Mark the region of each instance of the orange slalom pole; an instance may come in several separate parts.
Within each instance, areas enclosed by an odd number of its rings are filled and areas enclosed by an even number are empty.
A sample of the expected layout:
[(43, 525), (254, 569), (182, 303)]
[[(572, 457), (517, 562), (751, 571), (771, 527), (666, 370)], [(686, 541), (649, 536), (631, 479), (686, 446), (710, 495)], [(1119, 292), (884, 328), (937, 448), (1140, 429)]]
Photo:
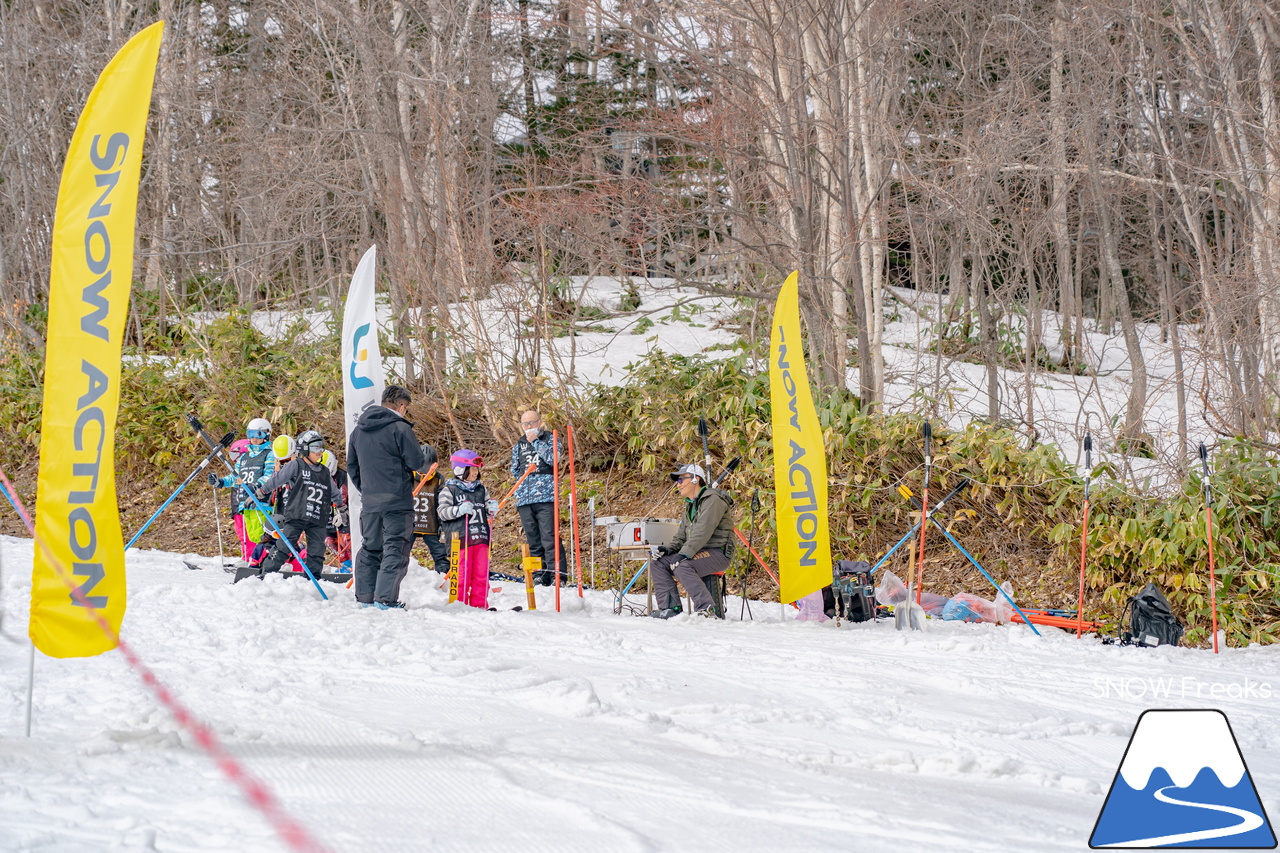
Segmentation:
[(569, 456), (569, 479), (570, 511), (572, 530), (572, 542), (574, 550), (574, 564), (579, 597), (584, 598), (582, 578), (580, 541), (579, 537), (577, 507), (574, 438), (573, 426), (571, 422), (566, 426), (567, 436), (567, 448)]
[(434, 475), (438, 468), (438, 462), (432, 464), (428, 470), (423, 476), (413, 490), (413, 496), (416, 497), (420, 491), (425, 485)]
[(1216, 574), (1213, 532), (1213, 519), (1207, 449), (1202, 441), (1199, 447), (1199, 453), (1203, 467), (1204, 492), (1208, 546), (1209, 563), (1211, 578), (1211, 620), (1213, 636), (1213, 645), (1215, 654), (1219, 654), (1218, 623), (1216, 596)]
[(1077, 620), (1076, 633), (1078, 639), (1082, 636), (1084, 627), (1083, 610), (1085, 592), (1086, 574), (1087, 539), (1090, 509), (1090, 493), (1091, 455), (1092, 444), (1091, 435), (1086, 434), (1084, 441), (1084, 446), (1086, 461), (1086, 472), (1084, 492), (1084, 510), (1081, 534), (1079, 587), (1077, 603)]
[(560, 556), (561, 547), (560, 536), (559, 499), (559, 456), (558, 431), (553, 431), (553, 476), (554, 552), (553, 561), (555, 576), (555, 601), (556, 611), (560, 612), (561, 607), (560, 596), (561, 589), (560, 576), (561, 569)]
[(771, 570), (768, 565), (755, 549), (735, 526), (734, 532), (738, 538), (743, 544), (748, 546), (749, 551), (774, 582), (775, 584), (780, 586), (778, 578)]
[(499, 502), (498, 511), (500, 511), (511, 498), (519, 487), (530, 474), (537, 469), (537, 462), (531, 462), (528, 466), (525, 471), (504, 497)]

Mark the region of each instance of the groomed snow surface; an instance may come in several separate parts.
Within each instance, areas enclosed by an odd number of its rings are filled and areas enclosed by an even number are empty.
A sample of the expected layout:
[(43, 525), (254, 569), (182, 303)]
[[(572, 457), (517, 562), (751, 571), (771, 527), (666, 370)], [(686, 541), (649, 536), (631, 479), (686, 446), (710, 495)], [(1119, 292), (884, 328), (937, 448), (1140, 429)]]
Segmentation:
[[(797, 622), (776, 603), (754, 602), (755, 621), (739, 622), (737, 598), (725, 623), (685, 617), (668, 622), (613, 614), (609, 592), (565, 593), (564, 612), (554, 613), (550, 589), (539, 589), (539, 612), (485, 612), (447, 603), (436, 574), (413, 566), (403, 592), (406, 612), (360, 609), (348, 591), (326, 584), (333, 600), (322, 603), (311, 584), (276, 577), (232, 585), (215, 558), (198, 558), (207, 570), (184, 569), (181, 555), (132, 550), (128, 556), (130, 602), (122, 633), (147, 663), (324, 844), (337, 851), (469, 851), (1084, 850), (1134, 724), (1145, 708), (1220, 708), (1228, 715), (1268, 814), (1280, 816), (1280, 648), (1205, 650), (1120, 648), (1046, 629), (1039, 639), (1024, 627), (931, 622), (927, 633), (897, 633), (889, 622), (840, 626)], [(54, 660), (37, 655), (33, 737), (22, 737), (29, 646), (26, 641), (31, 541), (2, 537), (4, 635), (0, 642), (0, 851), (281, 851), (285, 845), (143, 687), (118, 651), (87, 659)], [(523, 603), (523, 589), (505, 583), (491, 601), (502, 609)]]

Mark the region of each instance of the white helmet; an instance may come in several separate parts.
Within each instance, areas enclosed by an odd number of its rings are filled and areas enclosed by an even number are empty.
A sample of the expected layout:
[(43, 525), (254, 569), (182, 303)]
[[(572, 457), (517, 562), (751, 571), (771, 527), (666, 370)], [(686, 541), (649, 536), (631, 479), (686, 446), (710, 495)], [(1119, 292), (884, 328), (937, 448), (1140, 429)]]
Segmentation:
[(264, 418), (254, 418), (247, 423), (246, 430), (246, 437), (252, 440), (267, 440), (271, 438), (272, 431), (272, 427), (269, 421)]
[(331, 475), (336, 475), (338, 465), (336, 455), (326, 449), (322, 454), (320, 462), (327, 467)]

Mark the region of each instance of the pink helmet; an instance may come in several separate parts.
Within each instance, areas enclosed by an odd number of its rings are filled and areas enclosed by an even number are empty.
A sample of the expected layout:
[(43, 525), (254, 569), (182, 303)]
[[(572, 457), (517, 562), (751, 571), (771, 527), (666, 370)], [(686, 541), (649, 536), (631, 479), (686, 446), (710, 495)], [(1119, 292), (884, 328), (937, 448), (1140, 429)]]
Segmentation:
[(479, 468), (483, 467), (483, 459), (476, 452), (466, 449), (461, 449), (453, 454), (450, 458), (450, 463), (456, 475), (461, 476), (463, 469), (470, 467)]
[(241, 454), (247, 452), (250, 447), (250, 441), (247, 439), (241, 439), (232, 443), (229, 448), (232, 453)]

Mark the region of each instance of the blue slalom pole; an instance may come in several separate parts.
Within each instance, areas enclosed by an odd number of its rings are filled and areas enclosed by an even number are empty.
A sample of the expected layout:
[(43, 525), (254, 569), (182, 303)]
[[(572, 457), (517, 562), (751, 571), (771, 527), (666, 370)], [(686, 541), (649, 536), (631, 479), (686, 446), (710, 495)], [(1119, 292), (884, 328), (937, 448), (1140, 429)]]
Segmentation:
[(304, 560), (300, 556), (298, 552), (277, 524), (265, 505), (259, 501), (247, 482), (240, 485), (254, 504), (256, 509), (261, 512), (272, 528), (285, 544), (291, 554), (303, 569), (323, 599), (327, 601), (328, 597), (321, 587)]
[(623, 599), (641, 575), (649, 566), (649, 562), (647, 559), (621, 592), (616, 603), (620, 606)]
[(234, 432), (228, 432), (223, 438), (175, 490), (132, 537), (123, 548), (127, 551), (188, 485), (213, 462), (216, 457), (234, 440)]
[(898, 550), (913, 537), (920, 527), (918, 522), (895, 545), (872, 566), (869, 573), (873, 573), (879, 568)]
[(1042, 636), (1036, 627), (1002, 587), (997, 584), (991, 576), (946, 528), (935, 518), (931, 515), (929, 520), (938, 528), (957, 550), (970, 561), (1009, 603), (1037, 636)]

